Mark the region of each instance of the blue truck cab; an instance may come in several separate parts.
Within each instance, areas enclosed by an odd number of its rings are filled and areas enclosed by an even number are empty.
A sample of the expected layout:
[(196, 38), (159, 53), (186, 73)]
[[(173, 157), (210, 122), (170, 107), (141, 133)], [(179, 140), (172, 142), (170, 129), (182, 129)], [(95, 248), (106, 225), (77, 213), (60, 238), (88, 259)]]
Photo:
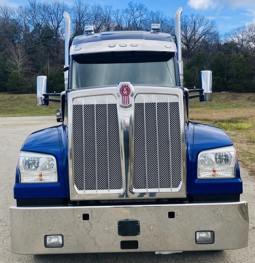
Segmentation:
[[(86, 27), (86, 34), (71, 39), (71, 21), (68, 13), (64, 13), (66, 25), (65, 42), (65, 90), (60, 94), (61, 114), (62, 124), (35, 132), (28, 137), (21, 148), (15, 179), (14, 196), (18, 205), (10, 207), (11, 219), (11, 240), (12, 252), (20, 254), (44, 254), (122, 252), (166, 252), (235, 249), (247, 247), (249, 223), (247, 201), (239, 201), (242, 193), (242, 182), (235, 148), (229, 138), (221, 129), (189, 121), (189, 99), (197, 97), (202, 101), (210, 101), (212, 97), (212, 72), (207, 70), (201, 72), (201, 89), (189, 90), (183, 86), (183, 66), (181, 50), (180, 9), (175, 13), (176, 33), (175, 41), (169, 34), (161, 33), (158, 24), (153, 24), (150, 32), (132, 31), (93, 33), (93, 27)], [(39, 106), (47, 106), (53, 94), (47, 93), (47, 78), (41, 75), (38, 79), (37, 102)]]

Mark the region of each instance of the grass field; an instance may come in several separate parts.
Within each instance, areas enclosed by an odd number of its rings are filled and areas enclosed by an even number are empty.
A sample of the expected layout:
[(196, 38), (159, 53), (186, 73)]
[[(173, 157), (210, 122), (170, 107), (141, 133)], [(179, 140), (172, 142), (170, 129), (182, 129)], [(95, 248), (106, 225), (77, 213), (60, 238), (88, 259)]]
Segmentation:
[[(231, 138), (237, 150), (239, 160), (243, 167), (247, 169), (251, 175), (255, 177), (255, 94), (222, 93), (213, 93), (213, 101), (209, 103), (200, 103), (198, 99), (194, 99), (190, 100), (190, 120), (212, 125), (223, 129)], [(50, 103), (50, 107), (36, 107), (36, 95), (34, 94), (15, 95), (3, 93), (0, 93), (0, 117), (21, 116), (40, 116), (55, 115), (56, 111), (59, 107), (59, 103)]]
[(54, 115), (56, 114), (56, 110), (60, 107), (59, 103), (50, 102), (50, 105), (47, 107), (37, 107), (36, 102), (36, 95), (34, 94), (19, 94), (15, 95), (15, 94), (0, 93), (0, 117), (23, 116), (47, 116)]

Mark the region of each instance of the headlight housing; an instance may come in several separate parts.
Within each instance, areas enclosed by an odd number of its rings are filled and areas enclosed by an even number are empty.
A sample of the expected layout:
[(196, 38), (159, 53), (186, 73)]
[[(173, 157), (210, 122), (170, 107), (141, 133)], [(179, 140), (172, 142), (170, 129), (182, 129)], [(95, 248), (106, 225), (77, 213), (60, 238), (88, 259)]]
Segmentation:
[(19, 158), (19, 162), (20, 182), (23, 183), (49, 183), (56, 182), (58, 181), (56, 160), (54, 156), (46, 154), (42, 154), (30, 152), (25, 152), (21, 151), (20, 154)]
[(210, 179), (231, 178), (235, 178), (236, 176), (235, 171), (237, 158), (236, 157), (236, 151), (234, 147), (232, 146), (228, 146), (230, 147), (224, 147), (205, 151), (201, 152), (198, 156), (197, 169), (197, 178), (202, 179)]

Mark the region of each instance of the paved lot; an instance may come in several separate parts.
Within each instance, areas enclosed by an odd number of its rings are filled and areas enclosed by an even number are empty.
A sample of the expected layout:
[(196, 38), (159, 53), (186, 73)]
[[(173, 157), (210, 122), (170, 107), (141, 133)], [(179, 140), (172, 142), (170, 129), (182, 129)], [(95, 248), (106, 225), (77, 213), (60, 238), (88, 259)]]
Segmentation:
[(69, 262), (127, 262), (187, 262), (191, 263), (196, 262), (216, 263), (229, 262), (248, 263), (255, 262), (255, 181), (242, 168), (242, 173), (244, 184), (244, 193), (241, 198), (249, 202), (250, 223), (249, 246), (246, 248), (238, 250), (218, 252), (187, 252), (179, 254), (165, 255), (156, 255), (152, 253), (143, 253), (107, 254), (89, 254), (67, 255), (28, 256), (26, 255), (15, 255), (10, 252), (10, 242), (9, 205), (16, 205), (13, 196), (13, 190), (15, 167), (17, 163), (19, 150), (26, 137), (32, 132), (47, 127), (57, 125), (55, 121), (55, 117), (28, 117), (18, 118), (0, 118), (0, 263), (25, 262), (23, 263), (38, 262), (53, 263), (62, 262), (62, 263)]

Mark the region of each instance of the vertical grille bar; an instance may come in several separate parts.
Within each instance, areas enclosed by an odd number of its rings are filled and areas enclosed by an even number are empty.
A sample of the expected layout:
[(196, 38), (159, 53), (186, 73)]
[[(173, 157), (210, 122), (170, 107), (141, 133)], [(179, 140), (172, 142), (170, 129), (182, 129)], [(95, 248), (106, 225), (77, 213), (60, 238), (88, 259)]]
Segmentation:
[(156, 108), (155, 106), (156, 114), (156, 128), (157, 144), (156, 142), (157, 146), (157, 163), (158, 179), (158, 191), (160, 191), (160, 168), (159, 161), (160, 157), (159, 148), (159, 139), (158, 124), (158, 107), (157, 98), (156, 100)]
[(145, 158), (145, 165), (146, 179), (145, 177), (146, 183), (146, 189), (148, 189), (148, 163), (147, 148), (147, 136), (146, 131), (147, 133), (146, 129), (147, 131), (146, 127), (147, 129), (146, 120), (146, 107), (145, 100), (143, 104), (144, 110), (143, 112), (144, 116), (144, 142)]
[(181, 148), (181, 139), (180, 135), (181, 133), (180, 122), (179, 111), (179, 107), (178, 103), (174, 102), (176, 103), (170, 103), (170, 107), (171, 133), (171, 161), (172, 167), (171, 165), (172, 173), (172, 186), (173, 188), (177, 188), (181, 181), (181, 169), (180, 169), (182, 161)]
[(97, 114), (96, 103), (94, 106), (94, 124), (95, 140), (95, 176), (96, 188), (96, 192), (98, 189), (98, 172), (97, 157)]
[(107, 128), (106, 126), (107, 144), (107, 172), (108, 178), (107, 176), (108, 182), (108, 193), (110, 189), (110, 178), (109, 163), (109, 126), (108, 128), (109, 124), (108, 108), (108, 102), (107, 100), (106, 107), (106, 120), (107, 118), (106, 124)]
[[(170, 127), (171, 123), (170, 114), (170, 106), (169, 97), (168, 99), (167, 107), (168, 109), (168, 128), (169, 144), (171, 141), (171, 131)], [(170, 168), (169, 172), (170, 182), (170, 188), (172, 192), (172, 177), (173, 179), (172, 172), (172, 160), (171, 151), (171, 147), (169, 147), (169, 152)]]
[[(85, 154), (85, 131), (84, 122), (82, 122), (82, 127), (83, 127), (82, 131), (83, 139), (83, 145), (82, 143), (83, 147), (83, 175), (84, 173), (83, 180), (83, 187), (85, 188), (83, 188), (85, 191), (86, 187), (86, 179), (85, 181), (86, 175), (86, 169)], [(82, 118), (84, 121), (84, 114), (85, 108), (84, 110), (84, 105), (82, 105)]]

